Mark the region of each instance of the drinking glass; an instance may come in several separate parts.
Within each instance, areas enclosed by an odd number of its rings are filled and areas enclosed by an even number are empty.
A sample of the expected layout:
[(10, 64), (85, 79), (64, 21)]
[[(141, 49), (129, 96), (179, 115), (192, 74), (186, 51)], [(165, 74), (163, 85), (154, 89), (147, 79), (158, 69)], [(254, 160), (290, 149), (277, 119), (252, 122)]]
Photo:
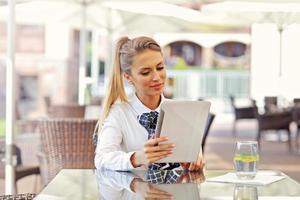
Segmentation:
[(234, 165), (237, 177), (241, 179), (252, 179), (255, 177), (257, 170), (257, 163), (259, 159), (258, 150), (258, 145), (257, 141), (237, 141), (236, 146), (234, 158)]

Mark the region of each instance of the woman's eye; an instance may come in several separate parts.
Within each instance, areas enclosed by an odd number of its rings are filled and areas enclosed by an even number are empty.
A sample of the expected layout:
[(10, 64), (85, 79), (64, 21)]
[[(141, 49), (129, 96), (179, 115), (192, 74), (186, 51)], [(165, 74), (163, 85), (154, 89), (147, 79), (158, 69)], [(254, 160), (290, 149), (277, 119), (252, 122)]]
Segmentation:
[(145, 75), (144, 76), (149, 74), (149, 72), (147, 71), (145, 72), (141, 72), (141, 75)]
[(157, 70), (163, 70), (164, 68), (163, 64), (162, 66), (157, 67)]

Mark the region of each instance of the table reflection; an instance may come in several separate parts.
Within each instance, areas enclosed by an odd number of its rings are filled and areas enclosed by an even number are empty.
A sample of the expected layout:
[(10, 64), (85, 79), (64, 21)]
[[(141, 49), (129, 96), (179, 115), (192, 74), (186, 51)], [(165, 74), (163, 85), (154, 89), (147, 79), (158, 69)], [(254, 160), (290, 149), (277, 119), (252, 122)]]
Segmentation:
[[(170, 173), (166, 171), (151, 173), (144, 171), (125, 172), (107, 171), (101, 171), (90, 169), (65, 169), (60, 171), (58, 175), (39, 193), (35, 200), (82, 200), (86, 199), (90, 200), (115, 199), (170, 199), (170, 195), (175, 199), (187, 199), (218, 200), (232, 200), (238, 198), (256, 199), (256, 195), (259, 200), (299, 200), (300, 194), (300, 184), (283, 173), (274, 171), (261, 171), (259, 172), (270, 175), (278, 175), (286, 177), (276, 182), (263, 186), (257, 186), (247, 185), (243, 186), (226, 183), (221, 183), (205, 181), (202, 173), (189, 173), (182, 171), (172, 171), (175, 173)], [(229, 172), (228, 170), (205, 170), (205, 176), (207, 179), (214, 177), (223, 175)], [(160, 178), (154, 180), (152, 176)]]
[(121, 172), (106, 170), (97, 170), (95, 174), (96, 174), (100, 198), (101, 199), (189, 199), (194, 200), (200, 199), (200, 192), (198, 187), (200, 183), (204, 182), (205, 178), (202, 172), (193, 172), (173, 170), (162, 170), (164, 171), (157, 170), (125, 172)]
[(251, 200), (258, 200), (258, 193), (257, 188), (256, 186), (242, 185), (239, 184), (235, 185), (233, 197), (234, 200), (246, 200), (244, 199)]

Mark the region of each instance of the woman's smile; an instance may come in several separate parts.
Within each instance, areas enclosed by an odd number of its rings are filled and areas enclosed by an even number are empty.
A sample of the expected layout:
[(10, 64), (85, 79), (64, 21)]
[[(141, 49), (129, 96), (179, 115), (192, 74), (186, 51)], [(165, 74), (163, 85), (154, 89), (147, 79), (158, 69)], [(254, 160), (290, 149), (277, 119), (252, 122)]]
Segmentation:
[(162, 83), (158, 83), (156, 84), (150, 85), (150, 87), (157, 91), (157, 90), (161, 90), (163, 88), (164, 84)]

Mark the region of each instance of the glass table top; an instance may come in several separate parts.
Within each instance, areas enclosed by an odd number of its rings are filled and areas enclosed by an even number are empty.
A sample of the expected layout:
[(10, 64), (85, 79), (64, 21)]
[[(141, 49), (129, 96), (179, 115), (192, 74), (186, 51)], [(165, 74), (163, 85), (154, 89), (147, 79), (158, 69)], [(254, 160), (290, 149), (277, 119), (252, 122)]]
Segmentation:
[(103, 170), (64, 169), (47, 185), (35, 199), (38, 200), (65, 200), (70, 199), (74, 200), (119, 199), (179, 199), (202, 200), (219, 200), (223, 199), (250, 200), (257, 199), (262, 200), (266, 199), (283, 200), (300, 200), (300, 184), (284, 174), (280, 172), (268, 171), (270, 173), (286, 177), (279, 181), (263, 186), (238, 185), (226, 183), (219, 183), (204, 181), (208, 178), (222, 175), (230, 171), (220, 170), (206, 170), (204, 174), (200, 173), (192, 173), (181, 171), (147, 171), (122, 172)]

